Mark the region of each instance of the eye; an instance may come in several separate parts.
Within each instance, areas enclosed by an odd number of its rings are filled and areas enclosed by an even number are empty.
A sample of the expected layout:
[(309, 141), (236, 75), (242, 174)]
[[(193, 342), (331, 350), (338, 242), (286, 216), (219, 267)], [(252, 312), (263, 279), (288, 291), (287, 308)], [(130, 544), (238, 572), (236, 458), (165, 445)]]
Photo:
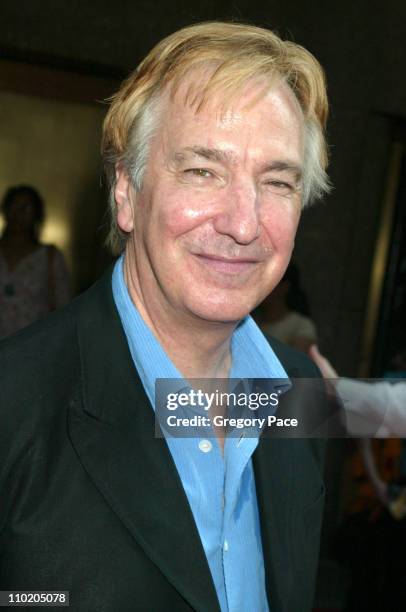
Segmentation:
[(284, 181), (274, 179), (267, 181), (266, 180), (265, 185), (273, 192), (282, 195), (288, 195), (296, 191), (296, 187), (294, 184)]
[(204, 168), (192, 168), (184, 171), (186, 175), (187, 174), (201, 178), (210, 178), (214, 176), (212, 172)]

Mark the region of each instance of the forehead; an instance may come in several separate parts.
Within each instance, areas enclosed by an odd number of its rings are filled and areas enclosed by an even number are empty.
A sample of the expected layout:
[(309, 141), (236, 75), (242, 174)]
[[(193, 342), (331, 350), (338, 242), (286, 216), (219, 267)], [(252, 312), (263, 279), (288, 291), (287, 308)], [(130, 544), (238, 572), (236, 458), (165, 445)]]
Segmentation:
[(163, 101), (160, 130), (158, 132), (158, 138), (167, 150), (198, 145), (227, 147), (246, 147), (263, 151), (271, 147), (279, 149), (281, 153), (288, 153), (300, 162), (303, 148), (303, 114), (296, 98), (288, 86), (282, 80), (276, 80), (270, 85), (263, 80), (254, 80), (247, 83), (241, 91), (225, 102), (225, 94), (218, 90), (199, 107), (199, 102), (191, 103), (188, 97), (192, 75), (188, 81), (184, 82), (174, 96), (167, 95)]

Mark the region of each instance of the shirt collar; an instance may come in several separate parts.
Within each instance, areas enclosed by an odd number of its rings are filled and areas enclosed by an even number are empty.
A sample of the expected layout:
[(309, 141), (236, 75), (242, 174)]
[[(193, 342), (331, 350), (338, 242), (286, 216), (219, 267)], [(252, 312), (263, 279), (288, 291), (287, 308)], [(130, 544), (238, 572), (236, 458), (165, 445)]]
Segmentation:
[[(170, 359), (153, 333), (146, 324), (131, 299), (125, 282), (123, 265), (124, 259), (123, 254), (115, 264), (112, 277), (112, 287), (114, 300), (119, 313), (132, 357), (152, 406), (155, 406), (155, 378), (182, 379), (182, 375)], [(240, 323), (234, 331), (231, 341), (232, 363), (230, 378), (247, 379), (271, 379), (273, 387), (277, 386), (281, 391), (287, 390), (291, 384), (283, 367), (266, 339), (252, 318), (248, 315)]]

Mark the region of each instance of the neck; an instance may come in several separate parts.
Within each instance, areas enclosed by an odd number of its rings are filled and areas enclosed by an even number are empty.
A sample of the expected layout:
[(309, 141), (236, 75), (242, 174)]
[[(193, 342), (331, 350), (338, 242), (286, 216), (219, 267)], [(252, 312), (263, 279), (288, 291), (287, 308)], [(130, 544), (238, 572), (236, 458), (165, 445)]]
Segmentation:
[(142, 291), (138, 279), (126, 257), (124, 261), (124, 274), (127, 287), (131, 298), (143, 319), (159, 341), (167, 354), (177, 368), (185, 378), (228, 378), (231, 365), (231, 353), (230, 344), (231, 336), (236, 326), (236, 322), (224, 323), (205, 321), (193, 316), (178, 312), (171, 307), (162, 308), (155, 300), (148, 300)]

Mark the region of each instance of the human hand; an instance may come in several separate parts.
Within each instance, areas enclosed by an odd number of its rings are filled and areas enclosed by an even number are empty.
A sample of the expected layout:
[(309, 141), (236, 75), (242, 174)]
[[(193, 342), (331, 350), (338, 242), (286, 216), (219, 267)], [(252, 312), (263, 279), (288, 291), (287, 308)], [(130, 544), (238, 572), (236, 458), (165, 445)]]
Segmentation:
[(311, 358), (316, 364), (319, 368), (324, 378), (328, 378), (329, 379), (334, 378), (338, 378), (338, 374), (333, 367), (326, 357), (323, 356), (319, 351), (317, 345), (313, 344), (309, 350), (309, 354)]

